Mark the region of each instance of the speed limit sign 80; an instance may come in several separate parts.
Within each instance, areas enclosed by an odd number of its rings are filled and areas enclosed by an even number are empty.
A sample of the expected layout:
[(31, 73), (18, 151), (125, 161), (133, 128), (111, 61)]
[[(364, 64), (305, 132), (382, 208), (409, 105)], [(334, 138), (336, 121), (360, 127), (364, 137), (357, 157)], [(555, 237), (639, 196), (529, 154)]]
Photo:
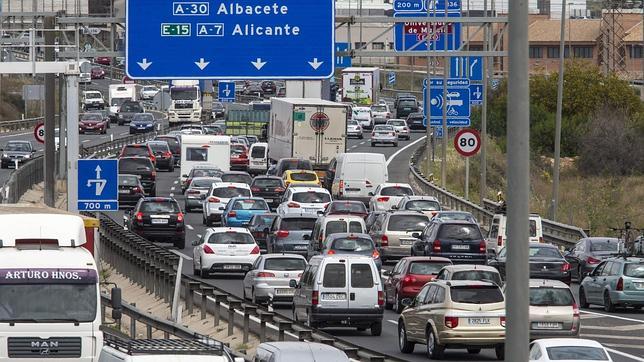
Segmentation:
[(39, 123), (34, 129), (34, 136), (36, 140), (40, 143), (44, 143), (45, 141), (45, 127), (44, 123)]
[(476, 154), (480, 149), (481, 145), (481, 141), (480, 136), (478, 131), (473, 129), (461, 129), (456, 135), (454, 139), (454, 144), (456, 151), (460, 154), (465, 157), (470, 157)]

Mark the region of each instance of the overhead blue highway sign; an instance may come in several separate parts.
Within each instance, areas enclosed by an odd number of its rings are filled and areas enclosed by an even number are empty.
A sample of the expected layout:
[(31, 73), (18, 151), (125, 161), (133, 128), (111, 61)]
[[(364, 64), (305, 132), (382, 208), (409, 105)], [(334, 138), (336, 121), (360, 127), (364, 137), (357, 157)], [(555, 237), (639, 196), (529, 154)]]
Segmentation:
[(333, 75), (335, 62), (334, 55), (334, 0), (297, 1), (293, 0), (276, 0), (270, 3), (259, 3), (255, 0), (243, 0), (215, 2), (202, 1), (150, 0), (128, 0), (126, 7), (126, 73), (130, 78), (141, 79), (322, 79)]
[[(430, 112), (430, 126), (441, 126), (443, 115), (443, 104), (446, 108), (447, 125), (453, 127), (461, 127), (470, 125), (470, 82), (466, 79), (448, 79), (446, 85), (446, 94), (443, 93), (443, 79), (432, 79), (430, 82), (430, 99), (428, 103), (425, 95), (423, 98), (423, 110), (426, 120), (428, 108)], [(425, 79), (423, 94), (426, 95), (427, 83)]]
[(450, 78), (467, 78), (471, 81), (482, 81), (483, 77), (483, 64), (482, 57), (474, 57), (461, 56), (457, 57), (450, 57)]
[[(352, 63), (352, 58), (348, 56), (338, 56), (336, 55), (335, 67), (338, 68), (344, 68), (351, 67)], [(336, 42), (335, 47), (336, 52), (347, 51), (349, 50), (349, 43), (345, 42)]]
[(218, 98), (220, 102), (234, 102), (235, 100), (235, 82), (226, 82), (220, 81), (218, 84)]
[(77, 206), (79, 211), (118, 211), (118, 160), (114, 159), (84, 159), (78, 161), (78, 202)]

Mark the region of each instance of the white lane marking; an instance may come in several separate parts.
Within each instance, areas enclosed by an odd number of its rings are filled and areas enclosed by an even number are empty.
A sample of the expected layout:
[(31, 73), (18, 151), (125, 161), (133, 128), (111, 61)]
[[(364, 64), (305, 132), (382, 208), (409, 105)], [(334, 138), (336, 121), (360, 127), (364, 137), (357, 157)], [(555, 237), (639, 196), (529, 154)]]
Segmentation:
[(358, 144), (362, 145), (366, 143), (366, 142), (367, 141), (363, 141)]
[[(617, 335), (595, 334), (591, 334), (581, 333), (581, 336), (585, 338), (592, 339), (613, 339), (634, 340), (638, 340), (638, 341), (642, 339), (642, 337), (638, 336), (625, 336)], [(583, 326), (584, 329), (587, 329), (587, 326)], [(644, 346), (639, 346), (637, 347), (644, 348)], [(610, 327), (611, 329), (615, 327)], [(606, 328), (608, 327), (604, 327), (604, 329)]]
[(398, 322), (394, 320), (386, 320), (389, 322), (393, 324), (398, 325)]
[(33, 134), (33, 132), (25, 132), (27, 133), (22, 133), (12, 134), (8, 135), (0, 136), (0, 138), (8, 138), (20, 136)]
[(627, 353), (623, 352), (610, 348), (606, 348), (606, 350), (612, 353), (626, 357), (639, 362), (644, 362), (644, 359)]
[(355, 145), (353, 146), (349, 147), (352, 149), (357, 147), (357, 145)]
[(118, 134), (122, 136), (125, 135), (126, 135), (130, 132), (125, 132), (123, 133)]
[(644, 323), (644, 320), (641, 320), (630, 318), (606, 314), (594, 312), (591, 312), (583, 310), (580, 312), (592, 315), (601, 316), (603, 317), (616, 319), (640, 323)]
[(427, 137), (425, 135), (417, 140), (411, 143), (400, 149), (387, 159), (386, 165), (389, 166), (390, 163), (401, 153), (407, 149), (418, 143), (422, 141)]
[(80, 142), (84, 143), (89, 142), (92, 140), (87, 139), (89, 140), (84, 140)]
[(173, 186), (173, 188), (172, 186), (170, 190), (172, 191), (175, 191), (176, 188)]
[(190, 230), (194, 230), (194, 227), (190, 225), (186, 225), (186, 229), (187, 228)]
[(176, 185), (177, 183), (178, 185), (178, 180), (175, 180), (173, 183)]
[(170, 193), (169, 197), (170, 195), (170, 197), (174, 197), (174, 193)]

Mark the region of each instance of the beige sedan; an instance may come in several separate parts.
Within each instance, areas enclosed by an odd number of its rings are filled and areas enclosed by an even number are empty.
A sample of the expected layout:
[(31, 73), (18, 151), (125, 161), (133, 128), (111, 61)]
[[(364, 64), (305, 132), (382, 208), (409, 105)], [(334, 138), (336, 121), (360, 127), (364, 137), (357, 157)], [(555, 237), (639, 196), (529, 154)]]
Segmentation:
[(388, 212), (379, 216), (371, 227), (369, 233), (375, 243), (383, 261), (390, 259), (398, 259), (411, 255), (411, 247), (417, 240), (412, 234), (422, 232), (429, 221), (428, 217), (420, 212), (410, 211), (397, 211), (395, 212)]

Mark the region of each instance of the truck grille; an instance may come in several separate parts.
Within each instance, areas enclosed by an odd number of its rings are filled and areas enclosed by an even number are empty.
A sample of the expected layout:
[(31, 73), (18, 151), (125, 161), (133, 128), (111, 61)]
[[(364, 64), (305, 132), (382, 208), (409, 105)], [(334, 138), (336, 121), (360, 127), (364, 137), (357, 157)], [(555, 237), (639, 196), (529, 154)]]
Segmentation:
[(11, 358), (80, 358), (82, 345), (80, 337), (53, 337), (45, 339), (37, 337), (8, 337), (8, 356)]
[(193, 107), (192, 103), (177, 103), (179, 104), (175, 104), (175, 109), (192, 109)]

